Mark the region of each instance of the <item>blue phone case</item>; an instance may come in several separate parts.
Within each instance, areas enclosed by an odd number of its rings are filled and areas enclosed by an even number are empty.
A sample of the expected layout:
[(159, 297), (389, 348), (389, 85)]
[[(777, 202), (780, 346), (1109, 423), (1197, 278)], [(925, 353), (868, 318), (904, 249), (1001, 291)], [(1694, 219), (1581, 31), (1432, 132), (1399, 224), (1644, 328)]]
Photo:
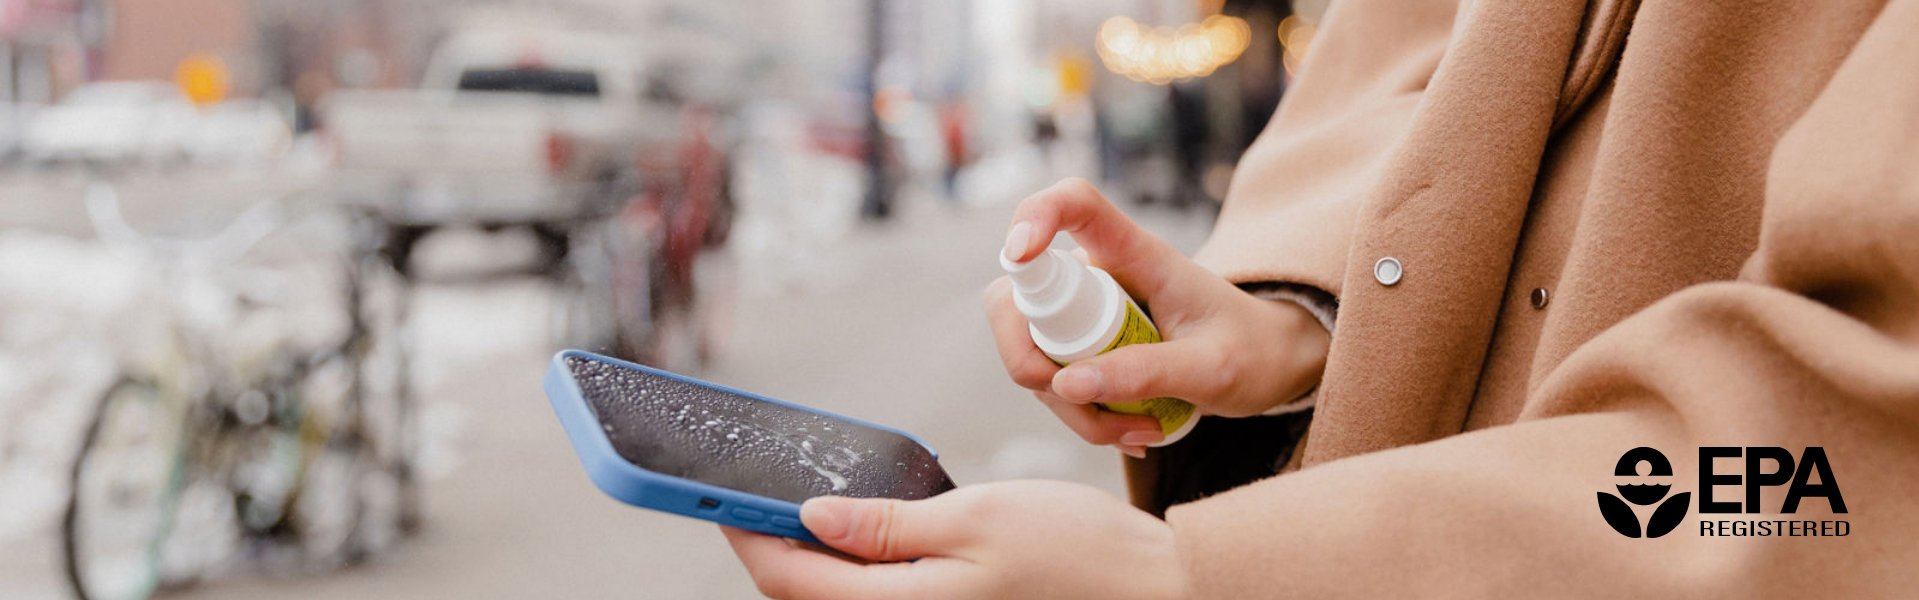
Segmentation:
[(727, 387), (622, 360), (578, 350), (565, 350), (555, 355), (545, 376), (544, 389), (591, 481), (606, 494), (631, 505), (701, 519), (746, 530), (819, 543), (800, 523), (798, 504), (650, 471), (627, 461), (617, 453), (567, 365), (567, 358), (577, 357), (663, 377), (904, 436), (928, 450), (936, 460), (939, 454), (917, 437), (897, 429)]

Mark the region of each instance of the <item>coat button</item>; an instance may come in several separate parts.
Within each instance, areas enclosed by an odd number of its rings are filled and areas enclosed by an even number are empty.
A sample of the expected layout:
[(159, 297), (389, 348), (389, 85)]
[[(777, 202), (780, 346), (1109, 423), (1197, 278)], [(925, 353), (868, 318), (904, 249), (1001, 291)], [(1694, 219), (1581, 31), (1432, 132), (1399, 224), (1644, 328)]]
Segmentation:
[(1550, 300), (1549, 292), (1546, 288), (1540, 287), (1532, 290), (1530, 296), (1530, 301), (1533, 308), (1538, 309), (1542, 309), (1546, 307)]
[(1384, 286), (1393, 286), (1401, 280), (1404, 273), (1403, 268), (1398, 259), (1389, 256), (1379, 259), (1374, 266), (1374, 273), (1376, 281)]

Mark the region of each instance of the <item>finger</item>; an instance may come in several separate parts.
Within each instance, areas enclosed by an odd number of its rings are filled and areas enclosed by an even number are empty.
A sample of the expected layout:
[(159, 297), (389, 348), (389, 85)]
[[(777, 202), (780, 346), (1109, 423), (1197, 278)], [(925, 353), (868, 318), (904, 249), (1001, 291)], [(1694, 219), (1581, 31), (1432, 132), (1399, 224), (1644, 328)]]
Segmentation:
[(763, 595), (782, 600), (894, 598), (928, 596), (932, 591), (948, 587), (953, 575), (941, 571), (951, 571), (948, 561), (932, 560), (915, 563), (891, 563), (862, 565), (789, 543), (784, 539), (722, 526), (722, 531), (736, 555)]
[[(1142, 228), (1109, 201), (1090, 183), (1082, 179), (1069, 178), (1023, 200), (1015, 211), (1013, 231), (1009, 233), (1006, 255), (1016, 262), (1029, 260), (1049, 245), (1058, 232), (1067, 232), (1101, 265), (1132, 291), (1151, 297), (1175, 274), (1157, 267), (1183, 257), (1166, 242)], [(1020, 231), (1021, 223), (1028, 226), (1025, 231)]]
[(1058, 399), (1055, 395), (1045, 392), (1035, 392), (1036, 396), (1061, 422), (1087, 442), (1096, 445), (1110, 445), (1119, 443), (1130, 434), (1135, 434), (1135, 440), (1142, 434), (1146, 439), (1161, 435), (1161, 428), (1154, 418), (1142, 415), (1128, 415), (1102, 410), (1094, 405), (1073, 403)]
[(892, 562), (951, 555), (970, 540), (970, 529), (960, 522), (962, 515), (930, 500), (908, 501), (884, 498), (852, 498), (828, 496), (810, 499), (801, 506), (801, 520), (812, 533), (828, 546), (856, 557), (881, 562)]
[(1094, 357), (1080, 360), (1054, 374), (1051, 390), (1063, 401), (1076, 404), (1103, 403), (1124, 403), (1163, 397), (1206, 400), (1219, 396), (1225, 383), (1232, 378), (1221, 374), (1226, 364), (1213, 342), (1190, 338), (1159, 343), (1123, 346)]
[(1038, 392), (1048, 389), (1059, 367), (1034, 345), (1025, 317), (1018, 312), (1013, 303), (1010, 279), (1001, 277), (988, 286), (984, 300), (990, 328), (1005, 369), (1015, 384)]

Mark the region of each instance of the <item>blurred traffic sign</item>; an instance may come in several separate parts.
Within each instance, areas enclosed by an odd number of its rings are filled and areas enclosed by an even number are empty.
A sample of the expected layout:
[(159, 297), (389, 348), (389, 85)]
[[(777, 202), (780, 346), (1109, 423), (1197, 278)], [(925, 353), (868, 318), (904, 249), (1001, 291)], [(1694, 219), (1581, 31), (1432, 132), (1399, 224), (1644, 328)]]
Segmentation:
[(1062, 52), (1056, 58), (1056, 63), (1059, 93), (1071, 97), (1081, 97), (1088, 93), (1092, 85), (1092, 71), (1091, 62), (1084, 56), (1079, 54)]
[(183, 59), (176, 68), (174, 76), (175, 83), (188, 98), (197, 105), (206, 106), (222, 101), (228, 93), (228, 70), (224, 62), (217, 57), (209, 54), (199, 53)]

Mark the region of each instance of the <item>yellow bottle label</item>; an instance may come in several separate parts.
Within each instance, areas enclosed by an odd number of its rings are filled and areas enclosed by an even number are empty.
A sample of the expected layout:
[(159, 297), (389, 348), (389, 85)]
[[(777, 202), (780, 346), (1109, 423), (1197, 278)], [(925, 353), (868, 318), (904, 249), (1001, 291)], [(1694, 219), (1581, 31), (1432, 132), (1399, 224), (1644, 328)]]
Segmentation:
[[(1153, 398), (1136, 402), (1122, 403), (1101, 403), (1102, 407), (1110, 411), (1123, 414), (1152, 416), (1160, 423), (1162, 434), (1169, 437), (1184, 428), (1190, 419), (1195, 418), (1195, 407), (1191, 403), (1173, 398)], [(1101, 351), (1102, 354), (1122, 346), (1135, 344), (1156, 343), (1162, 341), (1162, 337), (1153, 324), (1134, 302), (1127, 300), (1125, 318), (1120, 330), (1111, 344)]]
[(1108, 346), (1101, 351), (1102, 354), (1119, 347), (1133, 344), (1156, 343), (1163, 340), (1156, 328), (1138, 307), (1136, 303), (1129, 300), (1126, 304), (1126, 316), (1119, 332)]

